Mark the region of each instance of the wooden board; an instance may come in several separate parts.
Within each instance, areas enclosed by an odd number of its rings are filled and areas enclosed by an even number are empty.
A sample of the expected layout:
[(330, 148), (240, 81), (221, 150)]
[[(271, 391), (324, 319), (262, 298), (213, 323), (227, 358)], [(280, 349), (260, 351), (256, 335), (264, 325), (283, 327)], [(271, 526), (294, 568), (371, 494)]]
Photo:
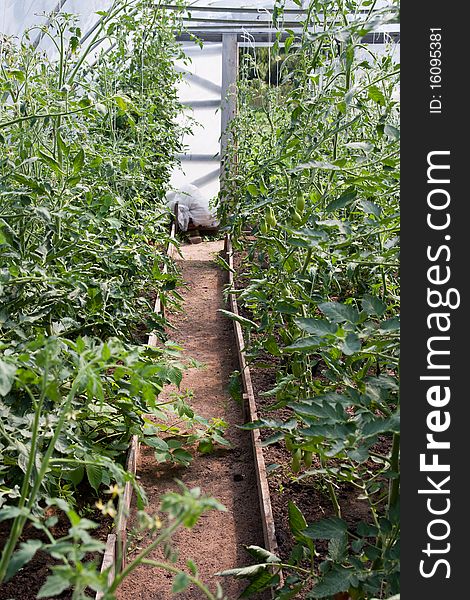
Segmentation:
[[(266, 469), (259, 430), (252, 430), (251, 435), (260, 504), (265, 546), (268, 551), (278, 554), (278, 547), (275, 532), (275, 528)], [(239, 322), (233, 321), (242, 380), (246, 400), (244, 404), (244, 416), (247, 421), (252, 422), (258, 419), (257, 411), (254, 393), (249, 366), (247, 365), (245, 353), (245, 345), (242, 328)], [(229, 268), (229, 283), (232, 290), (234, 286), (233, 271), (233, 252), (230, 240), (227, 236), (225, 246)], [(230, 309), (235, 315), (239, 314), (236, 296), (232, 293), (230, 297)]]
[[(116, 542), (116, 534), (108, 534), (107, 541), (100, 572), (102, 573), (109, 569), (108, 578), (108, 584), (111, 584), (114, 578), (115, 574), (115, 564)], [(101, 600), (104, 595), (101, 591), (96, 593), (95, 600)]]

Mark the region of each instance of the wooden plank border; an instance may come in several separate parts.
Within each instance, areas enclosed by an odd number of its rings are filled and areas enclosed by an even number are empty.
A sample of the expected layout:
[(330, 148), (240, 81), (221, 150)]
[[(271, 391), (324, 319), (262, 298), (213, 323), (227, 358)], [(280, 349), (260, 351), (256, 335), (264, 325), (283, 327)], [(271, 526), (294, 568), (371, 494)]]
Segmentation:
[[(115, 534), (108, 534), (107, 541), (102, 563), (101, 568), (101, 573), (102, 573), (109, 568), (108, 577), (108, 584), (111, 584), (114, 579), (115, 575), (115, 563), (116, 541), (117, 538)], [(101, 592), (97, 592), (94, 600), (101, 600), (105, 595)]]
[[(126, 565), (127, 529), (127, 524), (129, 516), (133, 492), (133, 486), (131, 482), (126, 482), (123, 494), (120, 500), (118, 510), (118, 517), (116, 529), (116, 553), (115, 562), (120, 561), (115, 566), (118, 572), (124, 569)], [(126, 462), (126, 470), (135, 477), (140, 447), (138, 435), (134, 435), (131, 439)]]
[[(262, 520), (264, 539), (266, 549), (275, 554), (279, 552), (275, 532), (275, 528), (266, 468), (259, 430), (252, 430), (251, 432), (256, 476)], [(250, 370), (246, 360), (245, 351), (245, 345), (242, 328), (239, 322), (234, 320), (233, 322), (244, 392), (244, 417), (251, 422), (256, 421), (258, 417)], [(229, 288), (234, 289), (233, 264), (233, 251), (230, 239), (227, 235), (225, 242), (226, 259), (229, 266)], [(239, 315), (238, 305), (235, 294), (229, 293), (230, 309), (234, 314)]]

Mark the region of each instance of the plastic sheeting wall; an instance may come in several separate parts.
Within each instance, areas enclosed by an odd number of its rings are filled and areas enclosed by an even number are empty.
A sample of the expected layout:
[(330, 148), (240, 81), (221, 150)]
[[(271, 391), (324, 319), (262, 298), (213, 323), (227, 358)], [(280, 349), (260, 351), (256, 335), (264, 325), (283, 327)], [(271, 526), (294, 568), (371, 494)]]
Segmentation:
[(222, 43), (206, 43), (202, 49), (194, 43), (184, 43), (183, 48), (184, 52), (191, 60), (190, 64), (177, 63), (177, 68), (184, 72), (184, 78), (178, 86), (179, 98), (186, 107), (181, 122), (191, 126), (192, 132), (184, 137), (184, 154), (181, 158), (181, 166), (174, 171), (171, 182), (173, 187), (178, 188), (184, 183), (191, 183), (199, 187), (204, 194), (210, 198), (216, 196), (219, 190), (221, 120), (220, 112), (222, 69)]
[[(59, 9), (63, 12), (78, 15), (78, 25), (84, 34), (98, 21), (99, 16), (95, 13), (99, 10), (106, 10), (112, 5), (112, 0), (0, 0), (0, 33), (21, 37), (24, 32), (32, 27), (45, 24), (48, 16), (53, 11)], [(48, 51), (53, 49), (53, 45), (46, 38), (41, 41), (41, 48)], [(33, 41), (39, 31), (35, 31), (30, 34)]]

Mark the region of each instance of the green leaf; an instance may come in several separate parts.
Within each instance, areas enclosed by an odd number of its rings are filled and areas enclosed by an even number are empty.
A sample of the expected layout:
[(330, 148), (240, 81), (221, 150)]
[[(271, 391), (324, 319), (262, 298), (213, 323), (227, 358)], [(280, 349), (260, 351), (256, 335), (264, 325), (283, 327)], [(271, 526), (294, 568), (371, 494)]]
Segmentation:
[(328, 539), (339, 538), (343, 536), (347, 533), (347, 524), (341, 519), (337, 517), (329, 517), (331, 518), (324, 519), (308, 526), (303, 533), (308, 537), (312, 539)]
[(347, 534), (343, 535), (343, 536), (331, 539), (328, 544), (328, 552), (331, 559), (336, 562), (341, 562), (345, 559), (347, 552)]
[(218, 309), (218, 311), (230, 319), (238, 322), (242, 325), (248, 327), (253, 327), (257, 329), (258, 325), (254, 322), (249, 319), (243, 317), (232, 312), (222, 309)]
[(350, 332), (346, 337), (343, 343), (342, 348), (344, 354), (350, 356), (361, 350), (361, 343), (359, 338), (355, 332)]
[(304, 416), (314, 416), (335, 421), (337, 420), (337, 414), (335, 406), (327, 402), (321, 401), (319, 402), (313, 402), (309, 404), (302, 402), (289, 403), (288, 406), (292, 408), (298, 414)]
[(71, 187), (72, 188), (76, 186), (81, 180), (81, 178), (78, 174), (77, 176), (74, 176), (67, 178), (67, 185)]
[(384, 133), (391, 137), (394, 141), (398, 141), (400, 138), (400, 130), (395, 127), (391, 125), (387, 124), (384, 127)]
[(172, 591), (174, 594), (182, 592), (188, 587), (190, 583), (190, 579), (188, 578), (187, 574), (181, 571), (175, 575), (173, 580)]
[(24, 82), (26, 77), (25, 76), (25, 72), (21, 70), (17, 69), (9, 69), (7, 72), (8, 77), (12, 77), (18, 81), (20, 82)]
[(70, 587), (71, 581), (66, 578), (59, 575), (50, 575), (39, 591), (37, 597), (39, 599), (43, 598), (47, 598), (59, 595), (64, 591)]
[(307, 163), (303, 163), (299, 165), (293, 169), (294, 172), (300, 170), (309, 169), (316, 168), (314, 169), (335, 170), (340, 170), (340, 167), (332, 163), (325, 161), (310, 161)]
[(175, 366), (170, 366), (166, 371), (166, 375), (170, 383), (174, 385), (179, 388), (180, 385), (182, 381), (182, 378), (183, 374), (181, 368), (179, 368)]
[(382, 322), (380, 325), (380, 329), (383, 331), (395, 331), (400, 330), (400, 317), (396, 316)]
[(5, 506), (0, 509), (0, 522), (5, 521), (3, 520), (13, 519), (20, 515), (26, 516), (27, 517), (30, 513), (27, 508), (20, 509), (19, 507), (13, 506)]
[(67, 480), (72, 482), (76, 487), (82, 481), (85, 473), (84, 465), (78, 465), (76, 468), (63, 472), (63, 477)]
[(0, 358), (0, 395), (5, 396), (9, 393), (13, 385), (16, 372), (16, 365), (2, 360)]
[(83, 148), (81, 148), (75, 156), (73, 160), (72, 166), (73, 170), (73, 174), (76, 175), (82, 170), (85, 160), (85, 154)]
[(379, 218), (382, 212), (382, 209), (372, 201), (362, 199), (358, 202), (366, 214), (371, 214)]
[(318, 337), (312, 336), (308, 336), (306, 337), (300, 338), (290, 345), (285, 347), (284, 350), (289, 351), (300, 351), (305, 352), (317, 349), (319, 345), (320, 341)]
[(298, 308), (294, 305), (285, 301), (283, 301), (276, 303), (274, 307), (274, 311), (279, 313), (286, 314), (294, 315), (298, 313)]
[(46, 222), (50, 223), (52, 219), (51, 216), (50, 212), (46, 207), (42, 206), (37, 206), (39, 207), (35, 207), (34, 211), (36, 215)]
[(276, 574), (271, 573), (268, 569), (266, 569), (255, 577), (248, 586), (244, 589), (242, 593), (239, 597), (244, 598), (252, 597), (253, 595), (271, 587), (271, 583), (276, 579), (277, 580), (279, 576)]
[(40, 150), (38, 150), (38, 154), (42, 162), (46, 164), (55, 172), (62, 175), (64, 174), (58, 162), (51, 156), (45, 153)]
[(34, 191), (41, 193), (45, 193), (46, 191), (43, 185), (39, 184), (35, 179), (16, 173), (12, 175), (13, 179), (22, 185), (23, 185)]
[(103, 470), (101, 466), (94, 464), (86, 464), (86, 472), (88, 480), (90, 484), (97, 493), (102, 482), (103, 476)]
[(364, 437), (372, 437), (381, 433), (389, 433), (391, 432), (396, 433), (400, 433), (400, 417), (399, 413), (395, 413), (395, 414), (388, 418), (384, 419), (377, 419), (371, 422), (364, 425), (363, 429), (363, 433)]
[(326, 212), (332, 212), (339, 209), (346, 207), (354, 201), (358, 193), (354, 190), (349, 190), (344, 193), (338, 198), (329, 203), (326, 208)]
[(202, 454), (208, 454), (214, 451), (214, 445), (212, 441), (212, 440), (201, 440), (198, 445), (198, 451)]
[(322, 336), (335, 333), (337, 329), (336, 325), (324, 319), (306, 318), (299, 318), (295, 320), (296, 325), (305, 332), (311, 335), (318, 336)]
[(14, 552), (8, 564), (5, 580), (6, 582), (13, 577), (17, 572), (20, 569), (33, 558), (36, 553), (43, 545), (40, 540), (32, 539), (21, 543), (19, 549)]
[(334, 565), (332, 569), (325, 574), (315, 585), (312, 591), (308, 594), (307, 598), (313, 598), (318, 599), (331, 597), (338, 593), (347, 591), (351, 585), (351, 582), (354, 577), (354, 572), (340, 565)]
[(374, 147), (373, 143), (367, 142), (350, 142), (343, 145), (348, 148), (362, 150), (367, 153), (369, 153)]
[(239, 371), (233, 371), (230, 376), (229, 380), (228, 389), (231, 398), (237, 402), (242, 403), (243, 401), (243, 396), (241, 376)]
[(245, 548), (248, 553), (259, 561), (266, 563), (277, 563), (282, 562), (280, 558), (271, 552), (261, 547), (255, 545), (251, 545)]
[(196, 564), (190, 559), (188, 559), (186, 563), (187, 566), (191, 572), (191, 573), (193, 576), (197, 576), (198, 572), (198, 570)]
[(385, 303), (378, 297), (367, 294), (362, 298), (362, 308), (368, 315), (381, 316), (385, 313), (387, 308)]
[(266, 565), (251, 565), (251, 566), (226, 570), (221, 572), (215, 573), (215, 575), (220, 576), (233, 576), (237, 578), (245, 578), (253, 576), (258, 574), (266, 569)]
[(308, 525), (302, 513), (293, 501), (289, 500), (288, 507), (288, 511), (289, 525), (293, 536), (297, 539), (299, 535), (306, 529)]
[[(106, 116), (108, 111), (105, 105), (101, 103), (96, 103), (95, 106), (96, 111), (102, 116)], [(94, 166), (96, 165), (91, 165)]]
[(74, 53), (77, 49), (79, 45), (79, 38), (76, 36), (72, 36), (70, 40), (70, 48), (72, 53)]
[(262, 447), (266, 447), (270, 445), (278, 442), (284, 439), (284, 432), (280, 431), (264, 439), (260, 444)]
[(318, 307), (329, 319), (335, 323), (340, 323), (346, 321), (355, 324), (359, 322), (359, 313), (355, 307), (337, 302), (320, 303)]
[(193, 459), (193, 457), (191, 453), (183, 449), (180, 448), (175, 450), (172, 453), (172, 457), (178, 462), (184, 465), (184, 466), (188, 466), (191, 462)]
[(371, 85), (368, 89), (368, 97), (375, 102), (382, 106), (385, 106), (385, 98), (382, 92), (377, 86), (373, 85)]
[(147, 445), (153, 448), (155, 448), (163, 452), (168, 452), (169, 448), (168, 444), (163, 440), (157, 437), (145, 437), (143, 441)]
[(362, 446), (351, 450), (347, 450), (347, 454), (349, 458), (356, 462), (362, 463), (363, 462), (369, 458), (369, 452), (367, 446)]
[(131, 110), (137, 113), (137, 109), (134, 105), (130, 97), (124, 94), (120, 93), (121, 94), (115, 94), (112, 98), (115, 102), (119, 109), (123, 112), (127, 112)]

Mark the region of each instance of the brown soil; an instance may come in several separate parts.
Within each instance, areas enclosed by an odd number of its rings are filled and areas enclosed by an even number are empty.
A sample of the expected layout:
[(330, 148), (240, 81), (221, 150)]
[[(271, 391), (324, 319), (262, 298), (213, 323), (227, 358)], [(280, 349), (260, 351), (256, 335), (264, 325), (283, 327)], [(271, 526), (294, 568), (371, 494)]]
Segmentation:
[[(179, 554), (177, 565), (184, 569), (188, 558), (197, 564), (201, 577), (214, 592), (217, 581), (221, 583), (229, 600), (237, 598), (245, 586), (239, 581), (214, 577), (214, 572), (248, 564), (249, 558), (243, 547), (250, 544), (263, 545), (255, 477), (253, 471), (253, 459), (249, 433), (234, 427), (243, 422), (241, 407), (233, 401), (227, 389), (230, 374), (238, 368), (232, 323), (216, 310), (224, 307), (222, 297), (227, 275), (212, 261), (222, 248), (224, 242), (216, 241), (182, 247), (184, 260), (180, 264), (186, 287), (181, 291), (184, 298), (183, 313), (167, 315), (175, 329), (170, 332), (171, 339), (183, 346), (185, 353), (203, 364), (203, 368), (192, 368), (185, 372), (180, 389), (193, 392), (192, 405), (197, 413), (207, 418), (218, 417), (231, 424), (225, 436), (232, 444), (232, 449), (221, 449), (210, 455), (196, 455), (189, 468), (181, 468), (158, 465), (150, 448), (142, 448), (138, 466), (138, 474), (149, 498), (148, 513), (158, 512), (160, 495), (166, 491), (179, 489), (173, 479), (178, 478), (188, 487), (200, 487), (204, 494), (215, 497), (227, 508), (227, 512), (210, 511), (204, 514), (194, 528), (181, 530), (173, 539)], [(171, 587), (174, 576), (149, 566), (140, 566), (121, 585), (118, 596), (120, 600), (148, 600), (172, 598)], [(183, 600), (194, 600), (205, 597), (197, 589), (189, 588), (177, 596)], [(145, 547), (146, 539), (141, 539), (130, 545), (129, 559), (133, 557), (138, 549)], [(162, 560), (161, 553), (157, 550), (150, 558)], [(128, 526), (132, 528), (134, 515)]]

